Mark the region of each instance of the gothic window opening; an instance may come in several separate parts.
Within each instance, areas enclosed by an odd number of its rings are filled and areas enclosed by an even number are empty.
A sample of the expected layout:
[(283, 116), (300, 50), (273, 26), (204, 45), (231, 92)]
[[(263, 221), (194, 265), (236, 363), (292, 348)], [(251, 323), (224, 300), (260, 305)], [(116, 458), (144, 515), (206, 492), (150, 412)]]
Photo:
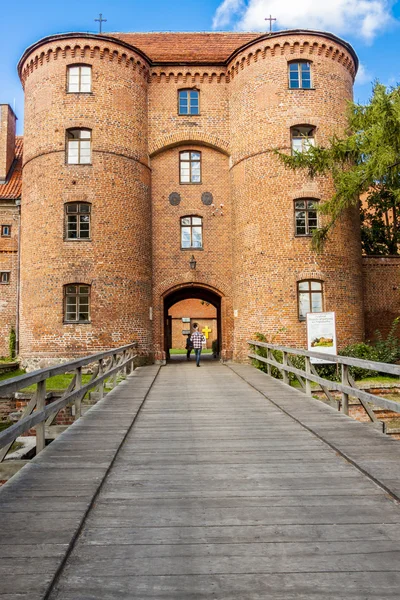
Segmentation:
[(181, 217), (181, 249), (200, 249), (203, 247), (202, 230), (202, 218), (194, 216)]
[(72, 65), (67, 67), (67, 91), (71, 93), (91, 93), (91, 88), (92, 70), (90, 66), (84, 65)]
[(180, 183), (201, 183), (201, 152), (193, 151), (184, 151), (179, 153), (180, 161)]
[(67, 164), (91, 164), (91, 143), (92, 141), (90, 129), (72, 129), (67, 131)]
[(310, 236), (318, 227), (318, 214), (317, 212), (318, 200), (310, 199), (303, 199), (299, 200), (295, 200), (294, 204), (295, 208), (295, 236)]
[(296, 126), (291, 128), (291, 144), (292, 154), (295, 154), (296, 152), (305, 153), (309, 151), (310, 147), (315, 145), (315, 126), (303, 125), (301, 126)]
[(65, 298), (64, 307), (64, 321), (68, 323), (80, 323), (89, 322), (90, 314), (90, 286), (83, 284), (73, 284), (64, 286), (64, 294)]
[(298, 312), (299, 320), (306, 320), (307, 313), (312, 312), (323, 312), (323, 295), (322, 282), (315, 280), (306, 280), (298, 282)]
[(65, 218), (66, 220), (65, 225), (66, 239), (71, 240), (89, 240), (91, 235), (90, 229), (91, 209), (91, 205), (88, 203), (81, 203), (75, 202), (65, 204)]
[(289, 89), (311, 89), (311, 63), (304, 61), (299, 62), (293, 62), (289, 63)]
[(199, 90), (180, 90), (178, 93), (178, 111), (179, 115), (199, 115)]

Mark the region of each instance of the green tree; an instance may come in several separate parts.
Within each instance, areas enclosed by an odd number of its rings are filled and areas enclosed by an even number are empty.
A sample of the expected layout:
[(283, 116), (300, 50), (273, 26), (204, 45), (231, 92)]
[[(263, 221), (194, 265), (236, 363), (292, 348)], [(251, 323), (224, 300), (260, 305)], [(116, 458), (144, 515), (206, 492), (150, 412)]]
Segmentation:
[(389, 89), (379, 83), (375, 83), (370, 103), (363, 105), (349, 102), (348, 117), (348, 130), (343, 137), (333, 136), (327, 147), (317, 146), (310, 146), (307, 152), (298, 152), (290, 156), (277, 151), (278, 155), (285, 165), (293, 170), (306, 169), (311, 178), (329, 173), (333, 178), (335, 191), (332, 197), (320, 205), (319, 210), (328, 217), (327, 223), (313, 233), (313, 247), (317, 250), (322, 250), (332, 228), (346, 209), (359, 204), (361, 195), (366, 194), (367, 204), (361, 211), (363, 243), (364, 249), (367, 253), (389, 254), (398, 254), (399, 235), (398, 210), (400, 198), (400, 86)]

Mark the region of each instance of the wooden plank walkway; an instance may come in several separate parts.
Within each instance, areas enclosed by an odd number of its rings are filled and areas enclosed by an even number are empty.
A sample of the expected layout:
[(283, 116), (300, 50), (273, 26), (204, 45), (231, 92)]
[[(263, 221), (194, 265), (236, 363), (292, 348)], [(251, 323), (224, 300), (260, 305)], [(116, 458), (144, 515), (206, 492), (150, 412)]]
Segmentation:
[(131, 599), (136, 600), (357, 600), (400, 599), (400, 510), (396, 499), (400, 494), (400, 444), (247, 366), (204, 362), (199, 370), (191, 363), (175, 363), (165, 368), (147, 367), (139, 370), (59, 438), (0, 491), (0, 600), (34, 599), (71, 600)]

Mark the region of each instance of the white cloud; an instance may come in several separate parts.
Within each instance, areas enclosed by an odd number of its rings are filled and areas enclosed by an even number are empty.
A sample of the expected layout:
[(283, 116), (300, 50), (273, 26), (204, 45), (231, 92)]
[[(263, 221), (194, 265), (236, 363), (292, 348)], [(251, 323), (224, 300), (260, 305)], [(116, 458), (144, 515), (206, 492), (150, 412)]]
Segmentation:
[(361, 62), (359, 66), (355, 81), (356, 84), (360, 85), (371, 84), (373, 80), (373, 76), (371, 74)]
[(360, 36), (367, 42), (372, 42), (373, 38), (389, 24), (392, 20), (390, 0), (262, 0), (223, 0), (222, 4), (218, 7), (213, 20), (213, 28), (223, 27), (230, 23), (235, 23), (235, 29), (251, 31), (261, 31), (269, 29), (269, 24), (264, 19), (270, 15), (277, 18), (275, 29), (296, 28), (316, 29), (333, 32), (342, 35), (350, 34)]

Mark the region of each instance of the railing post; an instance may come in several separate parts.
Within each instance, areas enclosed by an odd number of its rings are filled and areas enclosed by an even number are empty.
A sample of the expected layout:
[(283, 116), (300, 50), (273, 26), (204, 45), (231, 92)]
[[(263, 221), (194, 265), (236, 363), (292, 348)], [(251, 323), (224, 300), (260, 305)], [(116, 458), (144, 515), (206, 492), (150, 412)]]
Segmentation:
[[(272, 374), (272, 367), (268, 362), (267, 367), (267, 373), (270, 377)], [(271, 360), (271, 352), (270, 348), (267, 348), (267, 359)]]
[[(113, 390), (116, 387), (117, 383), (117, 379), (118, 371), (115, 372), (115, 373), (111, 375), (111, 384)], [(117, 366), (118, 359), (117, 354), (113, 354), (112, 362), (111, 367), (112, 368), (116, 366)]]
[(308, 377), (311, 373), (311, 362), (310, 357), (306, 356), (305, 359), (305, 364), (306, 380), (305, 385), (306, 383), (306, 395), (310, 396), (311, 398), (312, 394), (311, 387), (311, 382), (309, 378)]
[[(284, 368), (283, 371), (283, 382), (288, 385), (289, 385), (289, 377), (288, 373)], [(283, 366), (286, 367), (288, 366), (288, 359), (287, 352), (283, 351)]]
[[(76, 376), (75, 391), (81, 389), (82, 385), (82, 367), (78, 367), (76, 370)], [(75, 418), (74, 416), (75, 421), (80, 418), (81, 414), (81, 411), (82, 397), (80, 396), (75, 399)]]
[[(104, 381), (103, 381), (99, 384), (98, 388), (99, 400), (103, 399), (104, 395)], [(98, 362), (99, 369), (98, 374), (99, 376), (103, 375), (104, 371), (103, 364), (103, 359), (100, 359)]]
[[(348, 369), (349, 369), (348, 365), (342, 363), (341, 367), (341, 381), (342, 385), (349, 385), (348, 374)], [(346, 415), (348, 415), (349, 395), (346, 393), (342, 392), (342, 412)]]
[[(36, 410), (39, 411), (45, 409), (46, 387), (46, 379), (37, 383), (36, 400)], [(44, 420), (36, 425), (36, 455), (45, 448), (45, 420)]]

